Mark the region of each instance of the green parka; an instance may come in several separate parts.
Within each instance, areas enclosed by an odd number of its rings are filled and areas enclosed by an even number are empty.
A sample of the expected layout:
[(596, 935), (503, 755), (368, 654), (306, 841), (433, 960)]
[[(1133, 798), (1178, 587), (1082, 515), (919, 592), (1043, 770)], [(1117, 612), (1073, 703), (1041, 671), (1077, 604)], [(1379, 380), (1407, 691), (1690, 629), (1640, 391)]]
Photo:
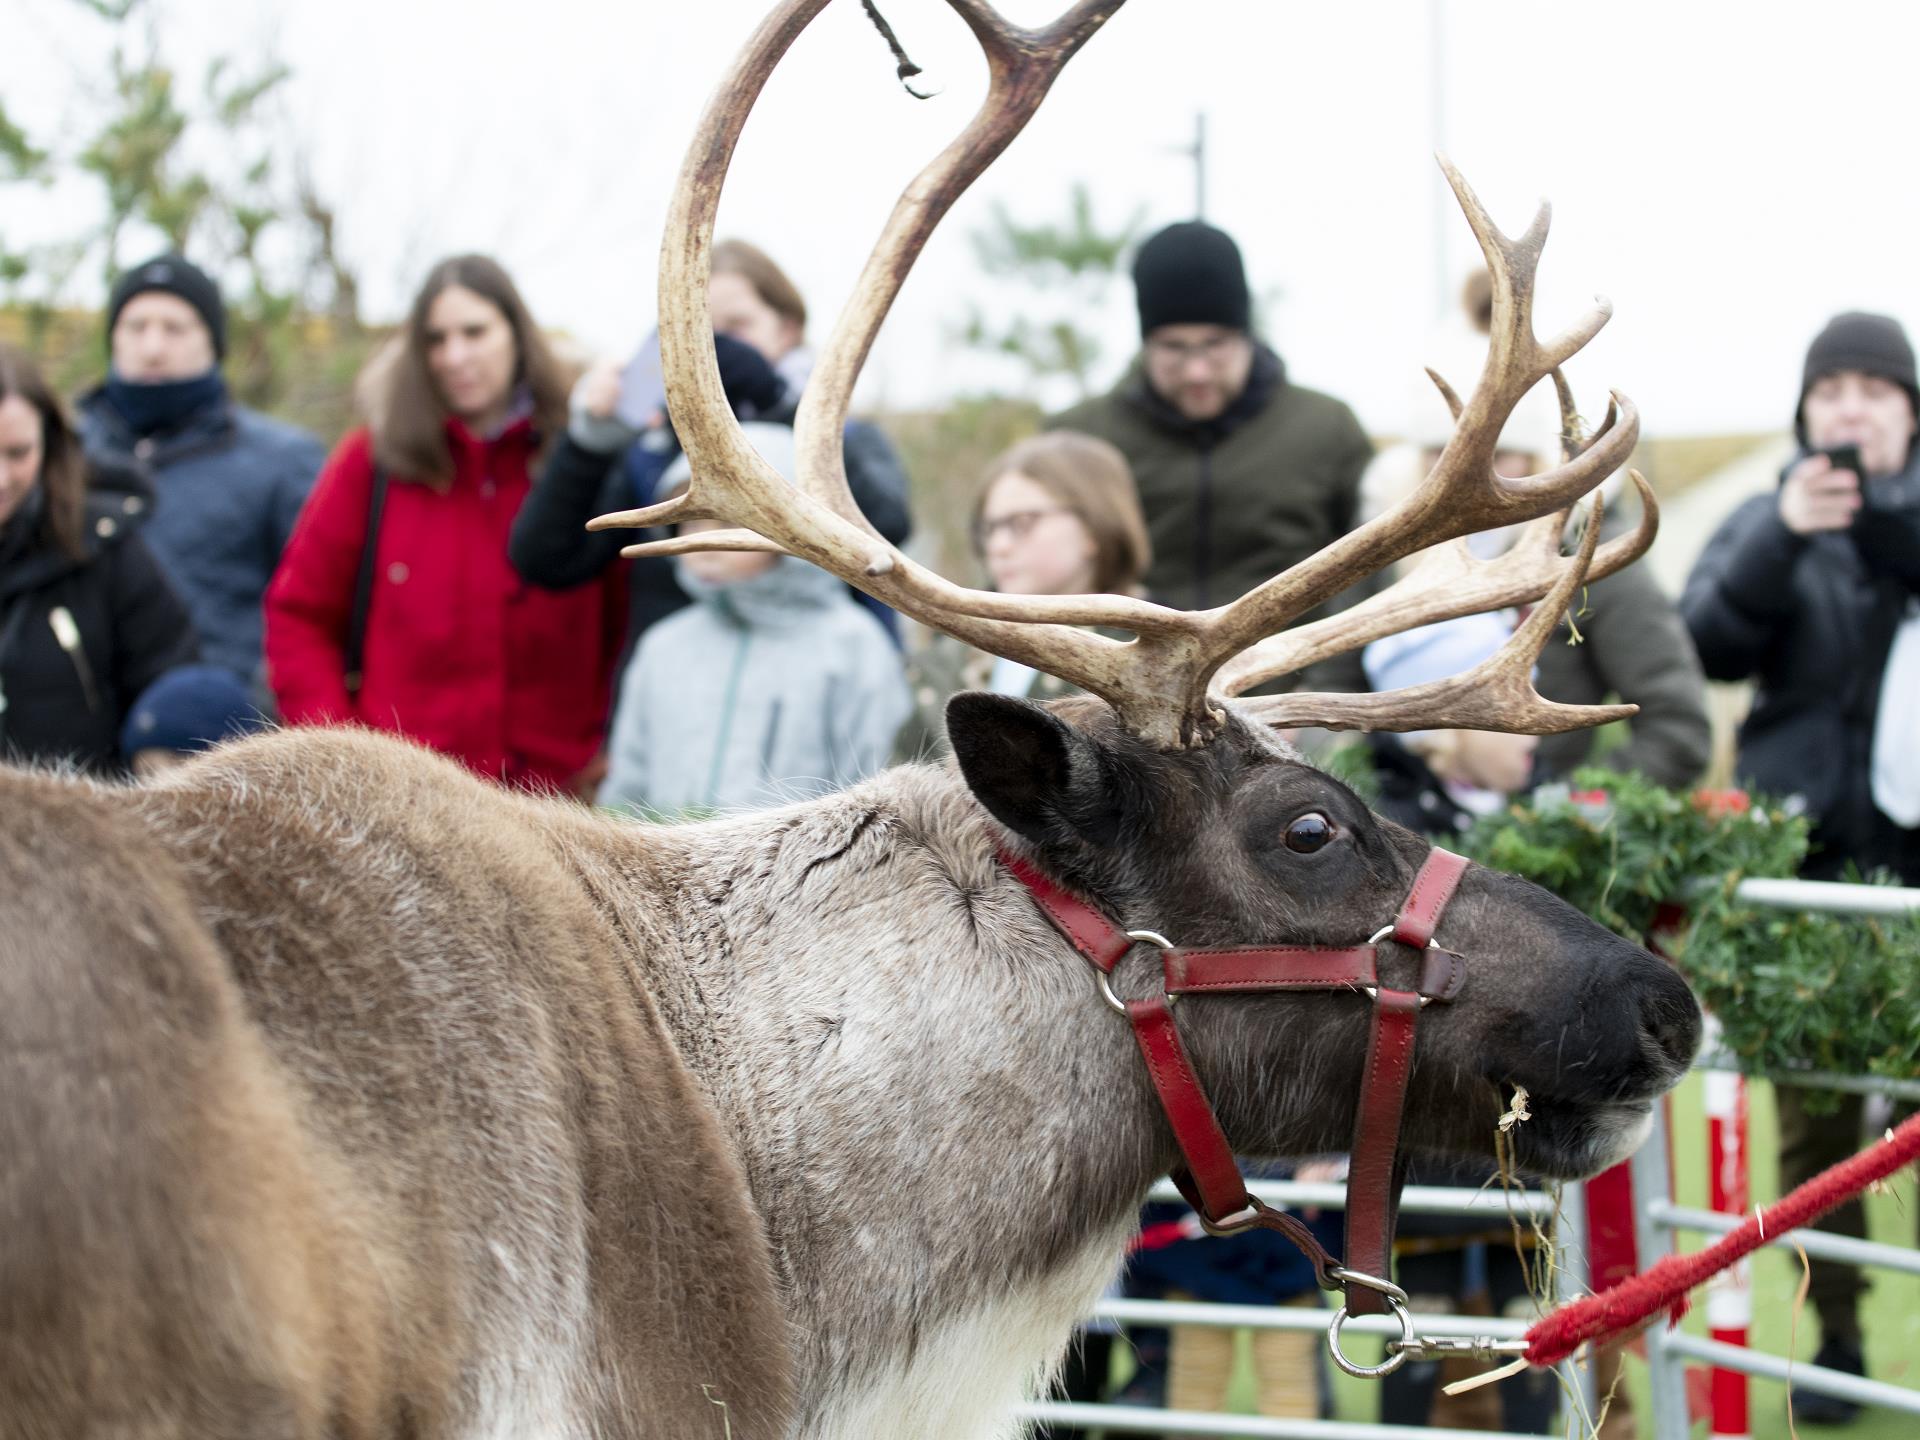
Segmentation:
[(1349, 407), (1327, 395), (1289, 383), (1279, 356), (1260, 345), (1244, 392), (1225, 413), (1211, 421), (1193, 422), (1182, 416), (1150, 389), (1139, 361), (1110, 393), (1087, 401), (1048, 421), (1048, 429), (1074, 429), (1104, 438), (1121, 450), (1132, 468), (1150, 531), (1154, 559), (1145, 581), (1151, 598), (1179, 609), (1200, 609), (1225, 604), (1348, 532), (1357, 515), (1360, 478), (1373, 453), (1370, 441)]
[[(1349, 532), (1357, 518), (1360, 481), (1374, 450), (1355, 415), (1341, 400), (1288, 382), (1282, 360), (1263, 344), (1256, 350), (1245, 391), (1223, 414), (1205, 423), (1188, 420), (1151, 389), (1139, 359), (1113, 390), (1049, 419), (1048, 429), (1073, 429), (1109, 440), (1124, 454), (1133, 472), (1151, 538), (1154, 561), (1144, 580), (1150, 598), (1178, 609), (1203, 609), (1226, 604)], [(1357, 657), (1346, 656), (1315, 667), (1306, 680), (1313, 688), (1355, 691), (1366, 688)], [(1339, 608), (1373, 591), (1364, 582), (1330, 607)]]

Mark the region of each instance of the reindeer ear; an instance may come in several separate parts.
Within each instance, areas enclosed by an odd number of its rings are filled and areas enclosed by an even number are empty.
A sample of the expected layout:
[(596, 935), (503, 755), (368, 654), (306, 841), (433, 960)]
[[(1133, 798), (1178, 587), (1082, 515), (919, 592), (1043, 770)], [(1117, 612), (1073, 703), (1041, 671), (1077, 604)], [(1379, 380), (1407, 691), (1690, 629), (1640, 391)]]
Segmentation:
[(980, 692), (962, 692), (951, 698), (946, 707), (947, 735), (968, 787), (991, 814), (1023, 837), (1041, 843), (1072, 837), (1093, 838), (1112, 827), (1112, 787), (1108, 784), (1103, 753), (1097, 744), (1038, 703)]

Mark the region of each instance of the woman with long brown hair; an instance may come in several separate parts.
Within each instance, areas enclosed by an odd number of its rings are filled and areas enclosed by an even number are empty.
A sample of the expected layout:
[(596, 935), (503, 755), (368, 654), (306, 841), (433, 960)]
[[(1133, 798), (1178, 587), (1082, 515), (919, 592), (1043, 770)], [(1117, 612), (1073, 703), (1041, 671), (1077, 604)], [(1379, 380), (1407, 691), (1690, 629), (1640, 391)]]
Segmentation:
[(124, 722), (142, 691), (167, 670), (197, 658), (197, 644), (188, 614), (137, 532), (150, 498), (137, 474), (87, 457), (58, 400), (28, 356), (0, 346), (0, 758), (69, 762), (99, 774), (121, 771), (120, 739)]
[(525, 584), (507, 563), (507, 537), (545, 442), (566, 425), (567, 377), (503, 267), (485, 257), (467, 254), (437, 264), (422, 285), (396, 347), (378, 361), (361, 390), (368, 423), (344, 437), (319, 478), (268, 592), (266, 649), (272, 686), (288, 723), (356, 722), (410, 736), (492, 777), (527, 786), (589, 790), (610, 704), (611, 669), (620, 641), (623, 598), (619, 566), (572, 590), (546, 591)]

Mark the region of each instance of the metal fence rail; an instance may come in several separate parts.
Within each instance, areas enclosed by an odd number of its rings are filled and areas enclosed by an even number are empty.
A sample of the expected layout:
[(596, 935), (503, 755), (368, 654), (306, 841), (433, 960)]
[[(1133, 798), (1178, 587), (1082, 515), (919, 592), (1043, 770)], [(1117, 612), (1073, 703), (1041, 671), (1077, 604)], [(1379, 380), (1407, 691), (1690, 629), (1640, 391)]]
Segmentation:
[[(1690, 1334), (1655, 1323), (1644, 1332), (1651, 1393), (1652, 1440), (1689, 1440), (1691, 1429), (1685, 1391), (1685, 1366), (1690, 1360), (1716, 1368), (1790, 1383), (1797, 1388), (1920, 1416), (1920, 1391), (1889, 1384)], [(1724, 1235), (1745, 1223), (1739, 1218), (1672, 1203), (1667, 1136), (1662, 1107), (1656, 1107), (1656, 1126), (1631, 1163), (1638, 1237), (1642, 1268), (1673, 1252), (1673, 1234), (1683, 1229)], [(1800, 1229), (1767, 1238), (1766, 1246), (1804, 1250), (1806, 1255), (1920, 1275), (1920, 1250)], [(1781, 1084), (1920, 1099), (1920, 1082), (1799, 1071), (1785, 1073), (1743, 1072)], [(1734, 1056), (1711, 1052), (1695, 1064), (1698, 1070), (1738, 1069)], [(1839, 887), (1856, 892), (1890, 887)], [(1920, 898), (1920, 889), (1897, 892)]]
[(1759, 907), (1869, 916), (1901, 915), (1920, 910), (1920, 888), (1774, 878), (1749, 878), (1736, 884), (1735, 897)]
[(1107, 1405), (1051, 1403), (1024, 1406), (1019, 1413), (1024, 1418), (1116, 1433), (1247, 1437), (1251, 1440), (1407, 1440), (1415, 1434), (1425, 1440), (1540, 1440), (1537, 1436), (1479, 1430), (1427, 1427), (1413, 1428), (1379, 1423), (1216, 1415), (1208, 1413)]
[[(1280, 1418), (1047, 1401), (1022, 1406), (1022, 1418), (1121, 1434), (1232, 1436), (1256, 1440), (1407, 1440), (1409, 1428), (1371, 1422)], [(1525, 1225), (1554, 1221), (1556, 1299), (1587, 1292), (1584, 1197), (1576, 1186), (1557, 1196), (1537, 1190), (1493, 1184), (1478, 1189), (1407, 1185), (1400, 1206), (1402, 1213), (1460, 1215)], [(1115, 1298), (1100, 1301), (1091, 1316), (1129, 1326), (1199, 1326), (1324, 1333), (1331, 1315), (1330, 1309)], [(1529, 1322), (1499, 1317), (1416, 1313), (1412, 1321), (1420, 1337), (1483, 1336), (1506, 1340), (1524, 1335)], [(1347, 1189), (1339, 1183), (1253, 1180), (1246, 1187), (1263, 1202), (1280, 1207), (1344, 1209)], [(1580, 1414), (1598, 1413), (1590, 1371), (1570, 1362), (1558, 1368), (1567, 1405)], [(1346, 1321), (1344, 1335), (1399, 1336), (1400, 1323), (1390, 1316), (1359, 1316)], [(1510, 1433), (1422, 1427), (1418, 1433), (1433, 1440), (1534, 1440)], [(1161, 1181), (1150, 1194), (1151, 1200), (1181, 1203), (1182, 1197), (1170, 1181)]]

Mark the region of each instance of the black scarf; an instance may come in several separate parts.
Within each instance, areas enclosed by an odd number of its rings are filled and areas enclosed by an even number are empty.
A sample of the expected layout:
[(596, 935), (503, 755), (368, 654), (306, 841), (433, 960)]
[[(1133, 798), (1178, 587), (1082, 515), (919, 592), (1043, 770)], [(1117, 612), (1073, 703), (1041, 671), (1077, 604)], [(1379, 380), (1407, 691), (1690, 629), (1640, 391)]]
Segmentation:
[(132, 382), (111, 371), (103, 386), (106, 397), (134, 435), (142, 438), (178, 429), (193, 416), (227, 402), (227, 389), (218, 368), (189, 379), (148, 383)]

